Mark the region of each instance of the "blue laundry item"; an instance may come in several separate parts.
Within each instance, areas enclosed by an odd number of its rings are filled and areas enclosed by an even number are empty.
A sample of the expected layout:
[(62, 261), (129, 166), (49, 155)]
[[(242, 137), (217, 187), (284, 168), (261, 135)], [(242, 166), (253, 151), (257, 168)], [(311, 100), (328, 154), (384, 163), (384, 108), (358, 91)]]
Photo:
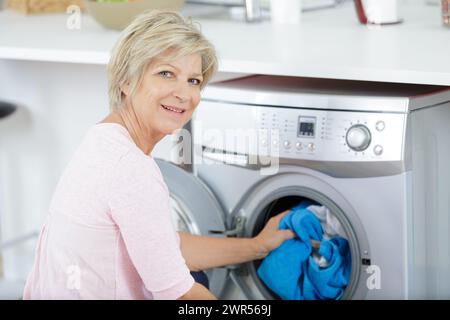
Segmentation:
[(310, 256), (306, 265), (306, 275), (303, 282), (304, 291), (304, 299), (310, 300), (341, 299), (349, 281), (351, 269), (351, 256), (349, 246), (347, 240), (341, 237), (338, 237), (322, 241), (318, 254), (324, 256), (330, 265), (322, 269)]
[[(257, 271), (260, 278), (268, 287), (282, 299), (297, 300), (340, 299), (348, 283), (351, 270), (351, 256), (348, 243), (346, 239), (338, 237), (327, 240), (323, 240), (323, 231), (319, 219), (310, 211), (306, 209), (312, 203), (305, 201), (294, 208), (280, 221), (279, 229), (292, 229), (298, 237), (286, 241), (279, 247), (271, 252), (263, 261)], [(323, 256), (330, 264), (325, 268), (321, 268), (312, 258), (311, 239), (320, 241), (319, 255)]]

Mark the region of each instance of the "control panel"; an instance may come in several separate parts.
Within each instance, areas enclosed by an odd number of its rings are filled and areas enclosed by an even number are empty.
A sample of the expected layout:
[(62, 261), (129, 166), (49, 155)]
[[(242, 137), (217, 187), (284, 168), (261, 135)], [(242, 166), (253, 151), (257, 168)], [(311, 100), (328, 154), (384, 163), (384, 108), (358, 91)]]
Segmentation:
[(331, 111), (304, 109), (263, 107), (258, 107), (257, 118), (257, 125), (259, 133), (259, 142), (263, 150), (269, 143), (273, 154), (279, 153), (280, 157), (298, 159), (330, 161), (397, 161), (402, 159), (406, 115), (401, 113), (383, 113), (344, 111)]
[[(233, 157), (250, 155), (269, 156), (290, 159), (338, 162), (403, 161), (403, 157), (405, 129), (407, 114), (403, 113), (367, 112), (279, 107), (260, 106), (211, 101), (203, 101), (198, 107), (194, 119), (194, 144), (203, 146), (226, 154)], [(243, 164), (248, 160), (242, 159)]]

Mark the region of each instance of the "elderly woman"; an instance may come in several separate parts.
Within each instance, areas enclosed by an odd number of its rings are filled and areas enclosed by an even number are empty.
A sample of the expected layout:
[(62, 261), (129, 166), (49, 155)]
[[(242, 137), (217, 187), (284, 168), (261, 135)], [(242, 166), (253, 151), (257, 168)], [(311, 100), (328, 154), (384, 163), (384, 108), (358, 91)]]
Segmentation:
[(244, 239), (197, 236), (176, 232), (171, 221), (168, 190), (160, 171), (151, 154), (153, 148), (163, 137), (182, 127), (190, 118), (200, 100), (200, 93), (217, 69), (217, 59), (213, 47), (192, 23), (173, 12), (152, 11), (140, 15), (125, 29), (112, 53), (108, 69), (111, 114), (90, 128), (65, 171), (58, 184), (51, 203), (48, 216), (40, 235), (33, 268), (27, 280), (24, 292), (24, 299), (205, 299), (216, 298), (207, 288), (194, 281), (190, 272), (263, 258), (285, 240), (293, 237), (292, 231), (277, 230), (281, 215), (273, 217), (257, 237)]

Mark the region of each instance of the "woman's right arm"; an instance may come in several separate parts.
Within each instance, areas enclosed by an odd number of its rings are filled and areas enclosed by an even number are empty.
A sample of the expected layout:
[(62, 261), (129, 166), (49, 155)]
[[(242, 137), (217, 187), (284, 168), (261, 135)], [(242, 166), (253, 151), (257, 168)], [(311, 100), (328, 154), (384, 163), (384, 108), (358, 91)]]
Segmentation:
[(196, 282), (195, 282), (191, 289), (179, 298), (179, 300), (216, 300), (217, 298), (206, 288), (202, 285)]

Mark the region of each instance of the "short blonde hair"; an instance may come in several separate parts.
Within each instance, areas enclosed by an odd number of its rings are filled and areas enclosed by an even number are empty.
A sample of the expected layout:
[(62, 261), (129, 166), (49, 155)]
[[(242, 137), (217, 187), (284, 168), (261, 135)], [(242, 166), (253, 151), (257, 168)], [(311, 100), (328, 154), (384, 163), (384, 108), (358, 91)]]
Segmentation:
[[(123, 99), (124, 95), (121, 88), (129, 81), (131, 96), (140, 83), (149, 63), (156, 57), (169, 61), (174, 60), (183, 56), (196, 53), (200, 54), (202, 61), (202, 72), (203, 80), (201, 84), (202, 90), (218, 69), (218, 63), (215, 48), (202, 34), (198, 25), (190, 19), (186, 19), (176, 12), (171, 11), (151, 10), (140, 14), (122, 33), (112, 52), (108, 67), (109, 102), (111, 110), (116, 110), (123, 106)], [(161, 53), (169, 49), (170, 53), (162, 57)]]

